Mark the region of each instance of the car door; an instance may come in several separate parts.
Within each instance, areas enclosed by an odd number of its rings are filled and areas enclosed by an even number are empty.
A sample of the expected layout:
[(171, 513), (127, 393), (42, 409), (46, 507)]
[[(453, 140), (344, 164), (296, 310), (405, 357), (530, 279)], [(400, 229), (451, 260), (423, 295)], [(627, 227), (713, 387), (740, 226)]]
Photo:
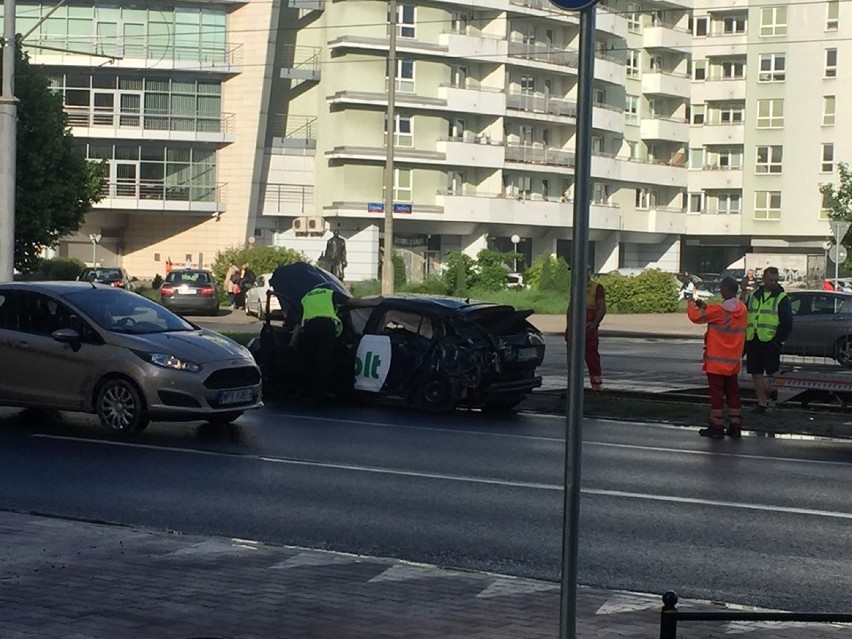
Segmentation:
[[(87, 388), (91, 388), (92, 381), (99, 373), (98, 359), (102, 351), (97, 334), (69, 307), (57, 298), (37, 292), (19, 292), (15, 306), (17, 323), (14, 374), (21, 389), (21, 397), (29, 404), (71, 410), (80, 410), (85, 406)], [(76, 345), (59, 342), (50, 335), (58, 329), (73, 329), (81, 333), (81, 343)]]
[(844, 317), (840, 312), (844, 301), (832, 293), (812, 292), (814, 293), (797, 293), (790, 295), (794, 316), (794, 327), (786, 346), (787, 351), (808, 357), (832, 357), (834, 350), (834, 345), (844, 329), (842, 324)]
[(0, 404), (6, 403), (11, 405), (15, 405), (24, 399), (24, 387), (17, 373), (17, 364), (22, 357), (23, 347), (21, 343), (22, 338), (17, 329), (17, 317), (16, 306), (18, 291), (0, 290), (0, 362)]

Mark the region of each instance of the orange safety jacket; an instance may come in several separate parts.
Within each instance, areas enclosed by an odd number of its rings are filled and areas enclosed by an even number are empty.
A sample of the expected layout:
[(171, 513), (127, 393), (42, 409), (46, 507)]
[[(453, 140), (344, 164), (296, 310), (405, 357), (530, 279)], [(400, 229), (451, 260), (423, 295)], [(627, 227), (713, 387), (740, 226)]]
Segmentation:
[(690, 320), (698, 324), (708, 324), (708, 329), (705, 335), (705, 346), (703, 370), (708, 373), (728, 376), (737, 374), (740, 370), (748, 323), (748, 312), (746, 306), (734, 297), (719, 304), (711, 304), (700, 310), (692, 300), (688, 304), (687, 312)]

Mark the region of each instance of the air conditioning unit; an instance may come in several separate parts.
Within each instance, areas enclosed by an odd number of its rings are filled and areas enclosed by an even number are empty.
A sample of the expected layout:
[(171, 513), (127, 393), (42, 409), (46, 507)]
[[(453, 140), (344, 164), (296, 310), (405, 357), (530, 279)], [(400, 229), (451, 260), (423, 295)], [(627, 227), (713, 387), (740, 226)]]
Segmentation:
[(298, 234), (303, 234), (308, 232), (308, 217), (297, 217), (292, 220), (291, 230)]
[(313, 234), (323, 234), (326, 230), (326, 225), (325, 218), (321, 216), (310, 216), (306, 218), (306, 232)]

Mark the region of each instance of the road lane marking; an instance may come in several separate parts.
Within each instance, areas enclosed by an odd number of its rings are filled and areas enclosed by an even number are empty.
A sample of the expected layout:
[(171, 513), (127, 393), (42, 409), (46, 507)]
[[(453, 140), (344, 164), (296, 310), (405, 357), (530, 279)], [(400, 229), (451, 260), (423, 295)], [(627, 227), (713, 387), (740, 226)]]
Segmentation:
[[(237, 460), (257, 461), (285, 465), (328, 469), (340, 471), (476, 484), (515, 488), (563, 492), (564, 486), (560, 484), (505, 480), (494, 478), (457, 475), (340, 463), (279, 457), (257, 454), (236, 453), (179, 448), (129, 442), (97, 440), (51, 435), (38, 434), (33, 437), (71, 441), (93, 444), (199, 456), (225, 457)], [(852, 513), (727, 501), (601, 489), (583, 488), (580, 492), (584, 494), (629, 499), (708, 506), (788, 514), (797, 514), (829, 518), (852, 520)]]

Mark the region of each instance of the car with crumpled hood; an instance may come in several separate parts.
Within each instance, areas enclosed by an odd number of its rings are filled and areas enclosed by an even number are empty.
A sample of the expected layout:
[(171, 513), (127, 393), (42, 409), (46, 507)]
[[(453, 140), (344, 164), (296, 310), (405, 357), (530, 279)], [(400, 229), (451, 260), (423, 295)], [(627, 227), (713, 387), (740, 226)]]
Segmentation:
[(542, 382), (536, 371), (544, 359), (545, 342), (541, 333), (527, 320), (533, 311), (516, 309), (512, 306), (441, 296), (403, 295), (354, 298), (339, 280), (323, 269), (304, 263), (279, 267), (270, 280), (284, 312), (284, 322), (278, 323), (268, 320), (250, 347), (264, 374), (265, 388), (293, 394), (305, 378), (303, 361), (291, 341), (293, 329), (299, 322), (299, 299), (314, 286), (323, 285), (331, 288), (337, 298), (344, 330), (335, 347), (335, 389), (339, 394), (405, 401), (423, 410), (434, 412), (447, 412), (458, 406), (496, 410), (512, 409)]

